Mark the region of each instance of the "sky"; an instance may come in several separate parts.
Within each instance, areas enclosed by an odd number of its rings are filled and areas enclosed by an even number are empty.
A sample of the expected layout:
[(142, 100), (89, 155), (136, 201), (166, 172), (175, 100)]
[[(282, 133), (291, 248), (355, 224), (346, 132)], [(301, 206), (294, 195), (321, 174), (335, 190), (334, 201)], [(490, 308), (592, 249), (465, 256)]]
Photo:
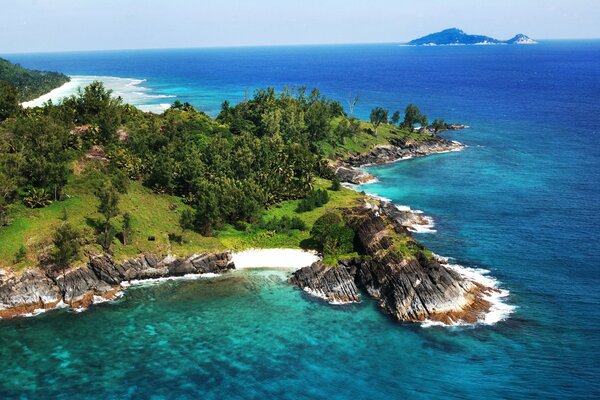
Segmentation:
[(245, 0), (0, 0), (0, 53), (157, 48), (212, 47), (233, 46), (403, 42), (450, 27), (459, 27), (468, 33), (483, 34), (505, 40), (520, 32), (536, 39), (600, 38), (600, 0)]

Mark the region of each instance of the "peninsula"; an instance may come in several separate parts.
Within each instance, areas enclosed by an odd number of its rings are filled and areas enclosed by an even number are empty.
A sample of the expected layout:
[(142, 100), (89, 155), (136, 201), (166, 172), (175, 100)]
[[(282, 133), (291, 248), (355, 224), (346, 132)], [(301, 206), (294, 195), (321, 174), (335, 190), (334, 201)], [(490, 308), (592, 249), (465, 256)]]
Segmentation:
[(514, 44), (518, 45), (529, 44), (537, 44), (536, 41), (523, 34), (518, 34), (508, 40), (499, 40), (488, 36), (480, 35), (474, 35), (468, 34), (457, 28), (451, 28), (439, 32), (430, 34), (408, 42), (408, 45), (421, 46), (439, 46), (462, 45), (483, 45)]
[(452, 268), (413, 238), (410, 231), (429, 222), (424, 217), (342, 186), (342, 182), (360, 183), (369, 177), (358, 166), (462, 149), (462, 144), (439, 137), (439, 131), (464, 128), (438, 119), (430, 123), (417, 106), (409, 104), (402, 115), (376, 106), (367, 122), (349, 116), (339, 103), (325, 98), (316, 90), (286, 89), (279, 93), (272, 89), (258, 90), (252, 98), (233, 106), (226, 101), (215, 119), (178, 100), (162, 114), (146, 113), (115, 98), (96, 81), (78, 94), (38, 108), (22, 109), (11, 85), (4, 84), (0, 97), (7, 111), (0, 119), (0, 313), (1, 319), (30, 314), (64, 305), (75, 309), (115, 298), (133, 281), (229, 272), (243, 263), (242, 251), (252, 249), (295, 249), (310, 254), (289, 281), (308, 293), (335, 303), (360, 302), (360, 289), (377, 299), (383, 311), (402, 321), (434, 320), (447, 324), (482, 321), (492, 306), (491, 298), (500, 292)]

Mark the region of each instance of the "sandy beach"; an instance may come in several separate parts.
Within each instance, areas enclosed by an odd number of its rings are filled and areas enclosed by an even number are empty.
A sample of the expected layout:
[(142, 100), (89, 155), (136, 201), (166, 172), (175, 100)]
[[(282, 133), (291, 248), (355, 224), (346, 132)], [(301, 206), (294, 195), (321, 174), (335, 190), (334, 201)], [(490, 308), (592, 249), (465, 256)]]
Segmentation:
[(252, 249), (241, 252), (233, 253), (232, 260), (236, 269), (264, 268), (291, 269), (296, 270), (310, 265), (320, 259), (316, 252), (312, 252), (298, 249)]
[(171, 95), (153, 93), (153, 89), (141, 86), (145, 80), (133, 78), (126, 78), (106, 76), (84, 76), (72, 75), (70, 81), (59, 87), (33, 100), (27, 102), (21, 103), (21, 107), (28, 108), (41, 106), (49, 100), (56, 104), (66, 97), (76, 94), (79, 88), (83, 88), (95, 81), (99, 81), (103, 83), (105, 88), (113, 91), (113, 95), (121, 97), (125, 103), (131, 104), (144, 111), (148, 111), (156, 113), (162, 113), (165, 109), (169, 108), (175, 96)]

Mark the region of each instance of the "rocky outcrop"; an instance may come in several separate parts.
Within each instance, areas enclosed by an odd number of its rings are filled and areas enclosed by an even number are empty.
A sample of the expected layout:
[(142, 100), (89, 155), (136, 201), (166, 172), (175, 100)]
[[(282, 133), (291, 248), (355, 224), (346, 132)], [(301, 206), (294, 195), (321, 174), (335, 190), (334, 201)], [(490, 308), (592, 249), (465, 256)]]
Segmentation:
[(403, 207), (401, 208), (396, 206), (390, 202), (381, 202), (380, 206), (387, 217), (391, 219), (395, 223), (404, 227), (412, 231), (423, 231), (423, 229), (427, 229), (432, 227), (433, 223), (431, 219), (423, 214), (421, 211), (411, 209), (407, 207)]
[(11, 274), (0, 275), (0, 318), (4, 318), (16, 315), (20, 315), (30, 313), (37, 309), (50, 308), (56, 306), (59, 302), (61, 298), (58, 288), (55, 282), (44, 274), (41, 270), (36, 269), (34, 270), (26, 271), (19, 276)]
[(347, 165), (335, 165), (334, 168), (334, 172), (338, 179), (342, 182), (346, 182), (356, 184), (363, 184), (376, 179), (364, 170)]
[(378, 302), (383, 311), (398, 320), (415, 322), (429, 320), (452, 324), (459, 322), (475, 323), (491, 308), (491, 303), (486, 300), (486, 296), (497, 290), (483, 286), (456, 271), (441, 264), (419, 243), (414, 240), (405, 226), (397, 220), (397, 216), (388, 214), (392, 209), (387, 203), (377, 207), (371, 204), (345, 210), (343, 214), (346, 221), (356, 234), (356, 239), (363, 255), (360, 259), (353, 260), (334, 267), (325, 267), (320, 263), (301, 269), (294, 274), (290, 282), (308, 293), (325, 299), (330, 302), (356, 301), (359, 297), (356, 287), (361, 288)]
[(356, 167), (373, 164), (382, 164), (404, 159), (425, 156), (432, 154), (461, 150), (465, 147), (462, 144), (439, 137), (432, 137), (431, 139), (422, 141), (415, 141), (392, 140), (390, 144), (377, 146), (367, 153), (348, 157), (345, 161), (348, 165)]
[[(426, 156), (431, 154), (462, 150), (465, 147), (461, 143), (445, 139), (438, 136), (432, 136), (431, 139), (423, 141), (406, 141), (398, 139), (390, 141), (390, 144), (376, 146), (370, 151), (366, 153), (350, 156), (343, 160), (339, 160), (332, 165), (335, 174), (340, 181), (356, 184), (362, 184), (376, 179), (365, 171), (359, 167), (367, 165), (383, 164), (410, 158)], [(464, 125), (452, 125), (452, 128), (448, 127), (448, 129), (461, 129), (465, 127)]]
[[(446, 323), (453, 323), (460, 320), (466, 322), (475, 322), (492, 306), (484, 297), (496, 289), (484, 287), (453, 270), (442, 265), (411, 237), (406, 229), (387, 216), (384, 207), (379, 209), (360, 207), (345, 212), (344, 216), (348, 224), (353, 228), (366, 256), (358, 265), (355, 277), (356, 283), (374, 297), (385, 312), (402, 321), (413, 321), (434, 320)], [(398, 240), (404, 241), (402, 251), (398, 246)], [(405, 254), (408, 248), (411, 254)]]
[(105, 255), (92, 257), (88, 264), (62, 271), (35, 269), (26, 271), (20, 275), (12, 274), (0, 275), (0, 318), (7, 318), (56, 307), (61, 301), (73, 308), (85, 308), (98, 299), (110, 299), (115, 297), (125, 283), (129, 281), (182, 276), (190, 274), (223, 273), (235, 267), (231, 262), (231, 252), (195, 255), (187, 258), (180, 258), (172, 256), (162, 257), (149, 254), (117, 263)]
[(296, 271), (289, 280), (290, 283), (295, 285), (309, 294), (323, 299), (332, 304), (343, 304), (360, 302), (360, 296), (353, 277), (349, 272), (349, 264), (343, 264), (333, 267), (324, 266), (322, 262), (318, 261), (309, 266)]

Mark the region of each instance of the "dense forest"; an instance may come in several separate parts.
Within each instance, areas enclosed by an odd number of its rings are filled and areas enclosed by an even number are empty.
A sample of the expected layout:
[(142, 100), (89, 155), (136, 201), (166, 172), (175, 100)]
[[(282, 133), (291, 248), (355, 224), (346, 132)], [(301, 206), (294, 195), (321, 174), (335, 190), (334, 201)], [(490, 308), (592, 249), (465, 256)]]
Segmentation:
[[(83, 226), (69, 223), (69, 207), (63, 207), (58, 217), (61, 221), (52, 234), (52, 249), (46, 258), (58, 265), (67, 265), (79, 255), (81, 246), (97, 246), (110, 253), (114, 243), (126, 246), (131, 242), (132, 222), (139, 216), (121, 212), (119, 204), (133, 185), (141, 185), (157, 195), (174, 196), (185, 205), (178, 214), (181, 231), (194, 231), (206, 237), (215, 236), (226, 224), (242, 231), (262, 229), (268, 232), (306, 231), (309, 227), (303, 219), (297, 216), (323, 206), (329, 201), (329, 191), (340, 191), (340, 186), (324, 157), (327, 148), (339, 146), (358, 137), (377, 138), (377, 127), (383, 124), (396, 135), (403, 127), (412, 132), (413, 123), (426, 123), (422, 114), (412, 105), (407, 108), (403, 122), (397, 115), (390, 121), (385, 110), (368, 124), (348, 116), (340, 104), (321, 95), (318, 90), (288, 89), (278, 93), (272, 88), (257, 91), (251, 99), (233, 106), (226, 101), (215, 120), (188, 104), (177, 101), (162, 114), (145, 113), (115, 97), (98, 81), (58, 104), (47, 103), (44, 107), (23, 110), (19, 107), (15, 89), (8, 84), (0, 87), (0, 227), (12, 224), (11, 208), (41, 209), (71, 199), (67, 185), (84, 187), (83, 193), (92, 193), (97, 217), (86, 217)], [(343, 226), (336, 230), (344, 240), (330, 242), (319, 227), (312, 229), (316, 247), (334, 254), (351, 248), (351, 238)], [(263, 211), (299, 198), (292, 215), (282, 215), (266, 220)], [(29, 251), (25, 242), (14, 255), (15, 263), (23, 259)], [(329, 179), (332, 185), (325, 188), (315, 188), (315, 179)], [(80, 232), (91, 230), (96, 241), (91, 240)], [(169, 232), (170, 241), (182, 240), (180, 235)], [(337, 219), (328, 213), (325, 218)]]
[(40, 71), (28, 69), (16, 64), (12, 63), (0, 57), (0, 86), (3, 80), (16, 88), (18, 92), (18, 100), (21, 102), (32, 100), (60, 86), (69, 81), (69, 77), (61, 73), (55, 72)]

